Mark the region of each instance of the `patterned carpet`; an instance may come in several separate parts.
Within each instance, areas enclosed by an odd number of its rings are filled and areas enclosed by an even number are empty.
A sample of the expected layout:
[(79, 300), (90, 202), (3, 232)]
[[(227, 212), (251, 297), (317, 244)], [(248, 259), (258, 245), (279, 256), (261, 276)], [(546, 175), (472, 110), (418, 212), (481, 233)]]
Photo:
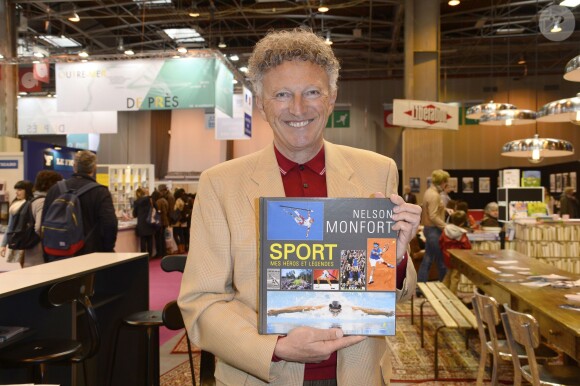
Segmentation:
[[(459, 386), (475, 384), (479, 359), (479, 339), (476, 331), (471, 332), (469, 336), (469, 347), (465, 350), (465, 338), (459, 331), (452, 329), (444, 329), (440, 331), (439, 364), (439, 380), (434, 382), (434, 332), (441, 323), (435, 313), (427, 304), (424, 308), (425, 318), (425, 348), (420, 348), (419, 305), (423, 300), (415, 301), (415, 320), (412, 326), (410, 322), (410, 301), (397, 305), (397, 320), (396, 335), (387, 339), (392, 352), (393, 372), (392, 383), (414, 384), (427, 386), (436, 385), (448, 385)], [(173, 386), (191, 384), (191, 378), (187, 362), (162, 375), (161, 386)], [(510, 362), (501, 361), (499, 369), (501, 384), (513, 384), (513, 369)], [(172, 352), (185, 352), (185, 343), (182, 338)], [(195, 353), (196, 373), (198, 375), (199, 359), (199, 353)], [(489, 371), (485, 379), (489, 385)]]

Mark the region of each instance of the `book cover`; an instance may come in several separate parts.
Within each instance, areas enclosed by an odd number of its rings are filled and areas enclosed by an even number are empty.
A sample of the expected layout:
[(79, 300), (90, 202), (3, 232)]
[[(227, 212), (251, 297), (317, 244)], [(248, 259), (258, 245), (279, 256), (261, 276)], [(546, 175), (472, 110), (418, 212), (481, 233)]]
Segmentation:
[(394, 205), (387, 199), (363, 198), (260, 198), (260, 241), (259, 264), (260, 279), (259, 316), (259, 334), (284, 334), (296, 327), (307, 326), (318, 328), (340, 327), (346, 335), (395, 335), (396, 273), (396, 232), (392, 230), (392, 209)]
[(521, 185), (523, 187), (537, 187), (541, 186), (541, 172), (536, 170), (527, 170), (522, 172)]
[(520, 187), (520, 170), (518, 169), (503, 169), (503, 174), (502, 187), (510, 188), (511, 187)]

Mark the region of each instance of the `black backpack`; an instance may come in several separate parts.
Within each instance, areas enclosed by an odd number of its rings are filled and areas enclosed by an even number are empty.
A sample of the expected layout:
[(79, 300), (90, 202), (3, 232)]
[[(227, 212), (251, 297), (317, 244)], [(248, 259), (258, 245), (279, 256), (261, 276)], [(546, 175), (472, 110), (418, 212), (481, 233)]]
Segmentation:
[(41, 197), (36, 197), (31, 200), (27, 200), (19, 209), (15, 215), (13, 221), (14, 226), (11, 231), (7, 233), (7, 244), (10, 249), (15, 250), (22, 250), (31, 248), (37, 245), (41, 240), (39, 236), (35, 231), (35, 220), (32, 211), (32, 202)]
[(68, 189), (64, 180), (58, 182), (57, 185), (60, 191), (60, 195), (51, 203), (44, 214), (41, 229), (43, 247), (45, 254), (45, 258), (48, 262), (74, 256), (85, 244), (85, 240), (89, 238), (95, 227), (93, 227), (85, 239), (83, 225), (82, 212), (79, 197), (88, 191), (101, 185), (95, 182), (90, 182), (76, 190)]

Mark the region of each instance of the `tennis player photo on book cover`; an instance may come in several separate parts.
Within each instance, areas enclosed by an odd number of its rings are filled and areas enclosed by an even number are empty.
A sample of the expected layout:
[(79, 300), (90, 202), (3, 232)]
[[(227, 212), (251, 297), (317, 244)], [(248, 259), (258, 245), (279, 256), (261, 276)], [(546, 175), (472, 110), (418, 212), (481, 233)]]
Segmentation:
[(299, 326), (322, 328), (340, 327), (346, 335), (395, 335), (396, 273), (396, 231), (392, 230), (392, 210), (394, 205), (387, 198), (260, 198), (259, 230), (260, 234), (260, 266), (259, 333), (264, 334), (284, 334)]

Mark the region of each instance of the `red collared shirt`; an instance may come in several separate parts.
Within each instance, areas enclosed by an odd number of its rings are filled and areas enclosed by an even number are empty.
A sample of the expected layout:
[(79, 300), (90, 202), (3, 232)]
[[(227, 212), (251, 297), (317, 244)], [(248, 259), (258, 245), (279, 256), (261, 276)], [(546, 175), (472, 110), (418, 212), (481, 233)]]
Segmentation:
[[(327, 197), (325, 158), (324, 147), (309, 161), (304, 164), (299, 164), (288, 159), (274, 147), (276, 156), (283, 182), (286, 197)], [(333, 352), (329, 359), (320, 363), (309, 363), (305, 365), (305, 370), (304, 379), (309, 380), (336, 379), (337, 357), (337, 353)], [(397, 288), (401, 289), (406, 273), (407, 257), (397, 266)], [(280, 360), (274, 356), (273, 360)]]

